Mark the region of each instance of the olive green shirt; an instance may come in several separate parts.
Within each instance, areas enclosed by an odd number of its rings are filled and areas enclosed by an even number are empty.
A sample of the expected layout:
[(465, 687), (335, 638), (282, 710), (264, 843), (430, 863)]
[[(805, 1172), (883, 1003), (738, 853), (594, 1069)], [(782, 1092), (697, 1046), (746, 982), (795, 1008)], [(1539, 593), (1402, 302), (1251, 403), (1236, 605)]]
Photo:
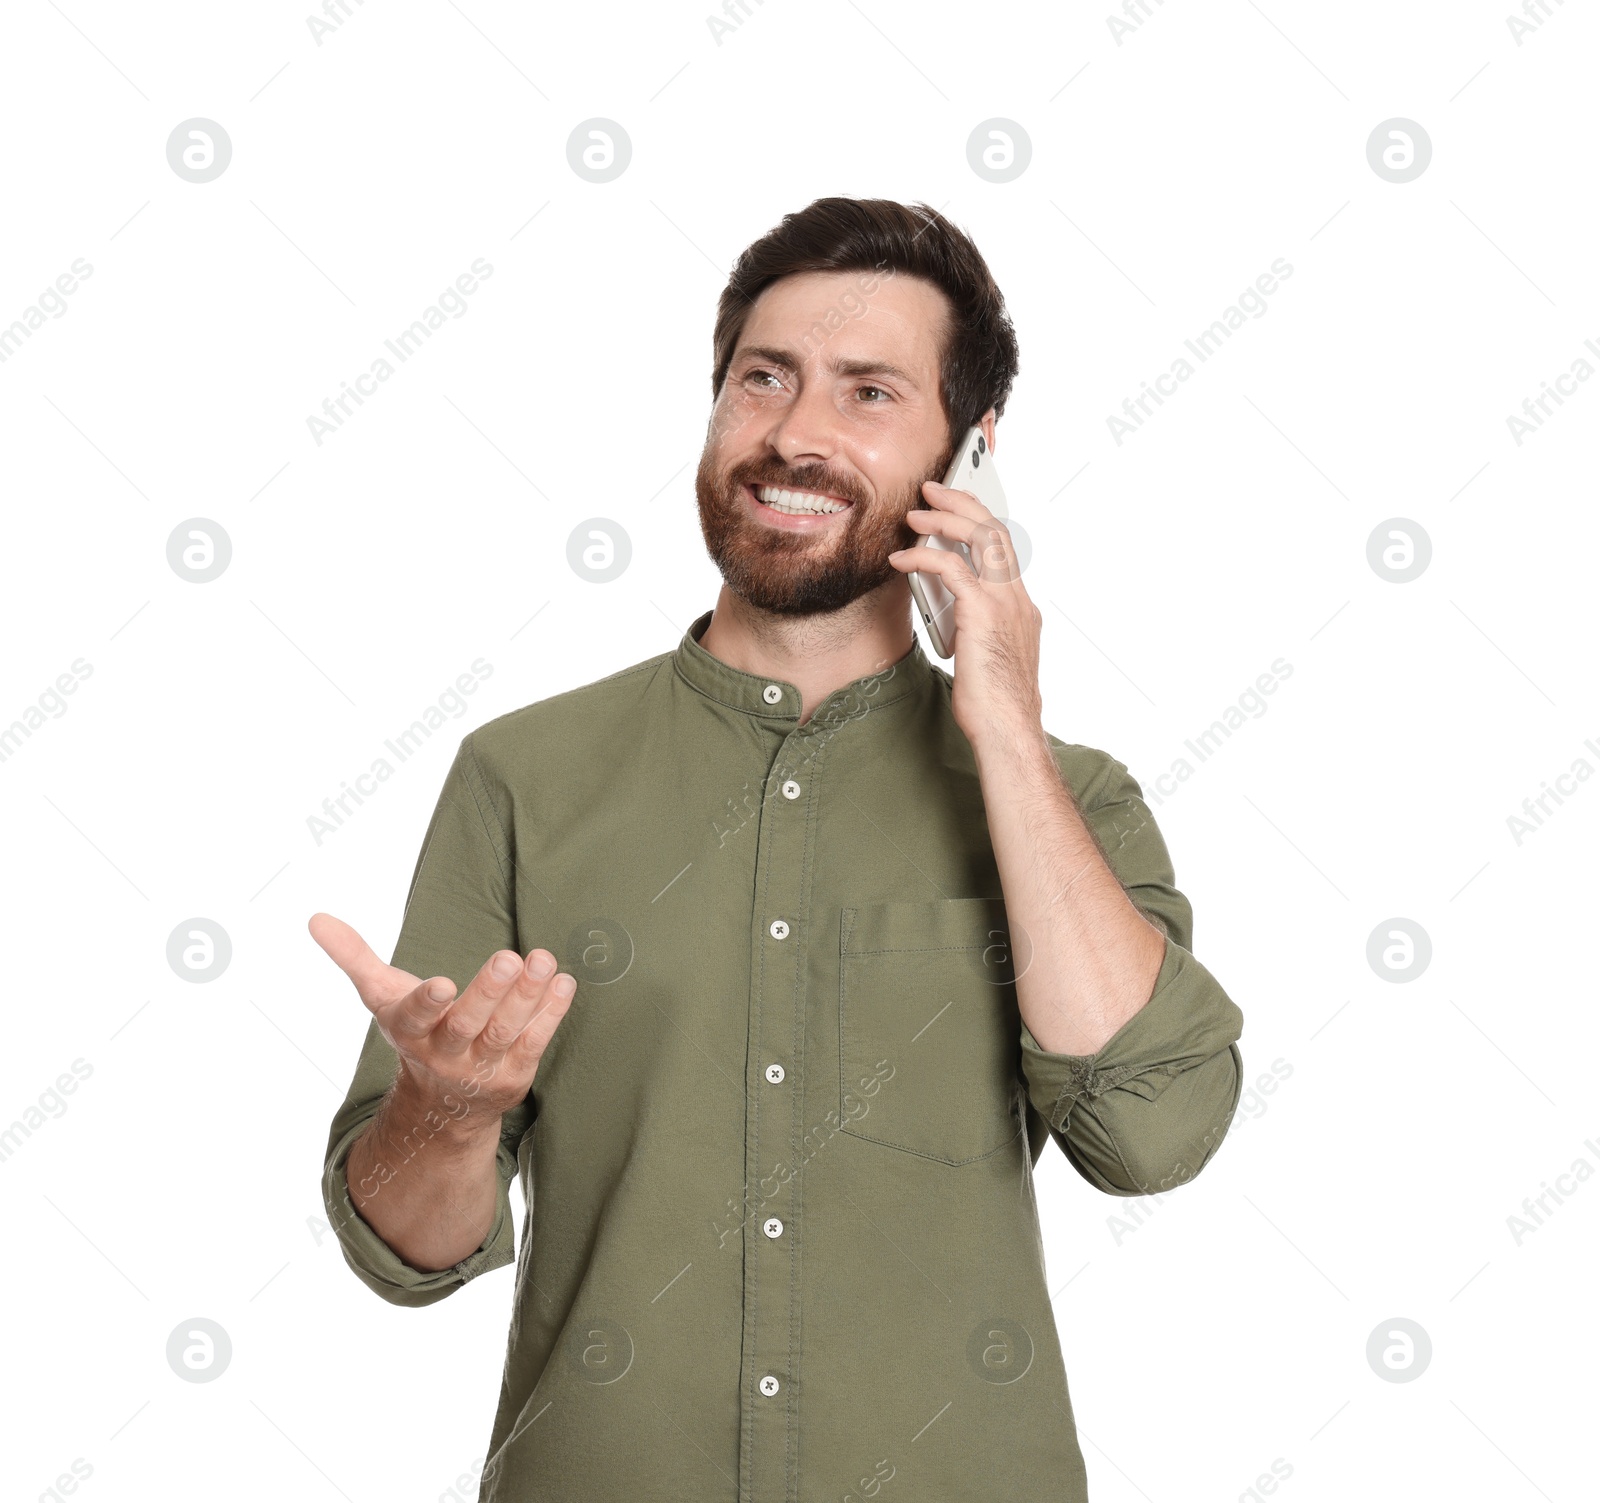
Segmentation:
[[(404, 1264), (352, 1207), (344, 1161), (390, 1085), (397, 1060), (373, 1023), (329, 1139), (322, 1191), (346, 1260), (363, 1283), (391, 1304), (421, 1307), (516, 1259), (509, 1344), (479, 1499), (484, 1503), (645, 1498), (797, 1503), (878, 1496), (908, 1500), (1087, 1499), (1086, 1480), (1050, 1298), (1031, 1171), (1049, 1138), (1096, 1188), (1114, 1196), (1165, 1191), (1195, 1175), (1217, 1149), (1241, 1092), (1240, 1011), (1191, 951), (1192, 916), (1153, 818), (1127, 768), (1102, 751), (1049, 738), (1061, 773), (1128, 896), (1165, 931), (1165, 955), (1149, 1001), (1092, 1057), (1043, 1050), (1020, 1019), (999, 878), (971, 746), (951, 714), (952, 679), (920, 649), (831, 695), (803, 726), (797, 687), (731, 668), (699, 645), (708, 611), (673, 651), (494, 719), (461, 741), (415, 867), (393, 965), (464, 988), (494, 950), (548, 948), (580, 983), (523, 1104), (502, 1119), (497, 1219), (481, 1247), (454, 1268), (426, 1273)], [(508, 1187), (516, 1177), (529, 1214), (517, 1249)]]

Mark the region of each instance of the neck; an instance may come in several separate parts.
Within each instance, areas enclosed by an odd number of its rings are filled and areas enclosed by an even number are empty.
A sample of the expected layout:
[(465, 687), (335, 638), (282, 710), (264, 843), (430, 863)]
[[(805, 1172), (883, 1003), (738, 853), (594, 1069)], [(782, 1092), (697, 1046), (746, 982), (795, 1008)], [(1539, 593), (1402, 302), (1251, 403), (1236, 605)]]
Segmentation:
[(896, 578), (839, 611), (807, 616), (782, 616), (755, 608), (723, 586), (699, 644), (725, 663), (741, 671), (790, 683), (800, 691), (802, 702), (800, 723), (804, 724), (829, 695), (860, 678), (880, 672), (907, 656), (913, 645), (909, 590), (903, 578)]

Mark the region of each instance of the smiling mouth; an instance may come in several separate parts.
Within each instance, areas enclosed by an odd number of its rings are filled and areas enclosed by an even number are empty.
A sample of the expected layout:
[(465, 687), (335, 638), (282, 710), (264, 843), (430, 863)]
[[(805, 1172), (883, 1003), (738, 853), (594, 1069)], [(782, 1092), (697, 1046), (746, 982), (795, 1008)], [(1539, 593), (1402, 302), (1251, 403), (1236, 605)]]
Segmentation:
[(825, 494), (766, 485), (751, 485), (747, 488), (761, 504), (785, 515), (806, 516), (835, 514), (849, 510), (852, 503), (845, 499)]

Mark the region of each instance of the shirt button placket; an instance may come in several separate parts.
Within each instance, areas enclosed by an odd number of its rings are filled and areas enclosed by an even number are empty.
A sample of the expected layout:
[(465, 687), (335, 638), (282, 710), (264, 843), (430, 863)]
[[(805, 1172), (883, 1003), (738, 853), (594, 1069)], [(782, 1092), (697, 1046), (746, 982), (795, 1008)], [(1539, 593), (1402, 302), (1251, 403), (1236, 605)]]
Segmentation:
[[(747, 1093), (747, 1167), (753, 1211), (745, 1227), (745, 1411), (739, 1493), (744, 1500), (788, 1499), (794, 1483), (785, 1471), (796, 1450), (792, 1433), (796, 1353), (790, 1339), (798, 1320), (797, 1167), (793, 1162), (802, 1127), (803, 1101), (797, 1087), (805, 1002), (804, 937), (809, 897), (802, 878), (809, 869), (807, 809), (791, 752), (802, 732), (796, 727), (775, 756), (758, 818), (756, 893), (764, 910), (757, 915), (750, 1015), (752, 1084)], [(793, 692), (771, 683), (760, 690), (764, 704), (779, 707)]]

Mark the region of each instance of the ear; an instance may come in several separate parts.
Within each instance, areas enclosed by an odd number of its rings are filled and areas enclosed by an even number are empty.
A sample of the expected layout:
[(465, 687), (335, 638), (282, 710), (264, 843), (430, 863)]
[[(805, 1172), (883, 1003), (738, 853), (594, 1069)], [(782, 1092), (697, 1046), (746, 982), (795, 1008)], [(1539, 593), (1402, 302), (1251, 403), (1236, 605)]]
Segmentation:
[(989, 450), (992, 454), (996, 448), (996, 416), (995, 409), (991, 406), (980, 420), (980, 426), (985, 438)]

